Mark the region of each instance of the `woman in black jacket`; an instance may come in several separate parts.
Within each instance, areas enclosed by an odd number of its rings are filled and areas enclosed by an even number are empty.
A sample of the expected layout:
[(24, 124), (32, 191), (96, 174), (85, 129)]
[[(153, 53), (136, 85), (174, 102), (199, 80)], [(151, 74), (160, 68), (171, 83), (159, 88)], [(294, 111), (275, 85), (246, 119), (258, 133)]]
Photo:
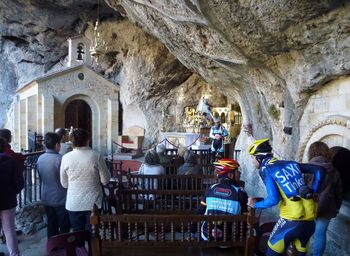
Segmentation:
[(309, 163), (321, 166), (326, 169), (326, 174), (324, 183), (322, 191), (318, 196), (318, 201), (317, 199), (318, 207), (317, 212), (316, 227), (314, 235), (313, 255), (317, 256), (322, 255), (325, 249), (326, 245), (327, 238), (326, 237), (327, 229), (331, 219), (332, 218), (336, 217), (341, 205), (342, 201), (342, 186), (339, 173), (333, 166), (331, 162), (331, 153), (328, 146), (324, 142), (317, 141), (310, 145), (308, 153)]
[(6, 240), (6, 242), (9, 253), (10, 256), (15, 256), (19, 255), (18, 242), (16, 234), (15, 219), (15, 214), (17, 203), (17, 194), (23, 189), (24, 183), (22, 171), (18, 167), (15, 160), (4, 153), (7, 146), (6, 141), (0, 137), (0, 216), (3, 230)]

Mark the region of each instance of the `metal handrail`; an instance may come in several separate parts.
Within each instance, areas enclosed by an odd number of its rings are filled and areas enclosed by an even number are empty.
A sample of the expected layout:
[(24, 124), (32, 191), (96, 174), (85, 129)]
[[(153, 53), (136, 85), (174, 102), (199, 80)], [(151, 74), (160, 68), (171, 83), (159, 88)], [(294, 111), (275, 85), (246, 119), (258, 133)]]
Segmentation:
[(41, 200), (41, 181), (37, 169), (37, 160), (40, 155), (44, 153), (44, 151), (38, 151), (36, 152), (25, 153), (23, 154), (26, 158), (24, 165), (23, 173), (24, 179), (24, 188), (17, 196), (18, 208), (22, 208), (26, 205)]

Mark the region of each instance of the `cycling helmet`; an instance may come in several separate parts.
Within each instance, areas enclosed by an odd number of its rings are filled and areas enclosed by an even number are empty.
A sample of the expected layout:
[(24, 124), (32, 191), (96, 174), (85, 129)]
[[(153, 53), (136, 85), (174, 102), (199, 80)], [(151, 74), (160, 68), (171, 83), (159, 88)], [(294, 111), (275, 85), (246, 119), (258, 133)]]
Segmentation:
[(238, 169), (239, 165), (240, 166), (238, 162), (236, 160), (227, 158), (223, 158), (213, 163), (215, 168), (215, 172), (220, 175), (222, 175), (228, 173), (233, 172)]
[(248, 149), (249, 155), (267, 155), (272, 153), (272, 148), (269, 142), (269, 139), (267, 138), (265, 139), (257, 140), (252, 144), (250, 145)]

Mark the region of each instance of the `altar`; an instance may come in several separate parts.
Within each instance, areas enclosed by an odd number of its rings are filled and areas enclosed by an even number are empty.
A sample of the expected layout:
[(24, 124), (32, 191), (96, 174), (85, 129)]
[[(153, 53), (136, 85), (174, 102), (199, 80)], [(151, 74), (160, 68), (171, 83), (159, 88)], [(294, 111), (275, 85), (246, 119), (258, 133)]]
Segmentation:
[(205, 143), (207, 139), (207, 137), (203, 136), (203, 134), (194, 133), (176, 132), (164, 132), (160, 134), (162, 143), (164, 143), (167, 149), (168, 148), (189, 147), (187, 148), (192, 147), (192, 149), (209, 149), (211, 145), (205, 145)]

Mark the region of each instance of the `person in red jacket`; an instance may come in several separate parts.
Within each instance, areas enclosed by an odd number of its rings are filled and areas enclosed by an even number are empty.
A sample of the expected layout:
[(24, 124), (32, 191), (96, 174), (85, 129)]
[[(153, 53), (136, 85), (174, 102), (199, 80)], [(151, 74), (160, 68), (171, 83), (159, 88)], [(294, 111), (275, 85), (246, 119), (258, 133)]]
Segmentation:
[[(25, 158), (21, 153), (17, 153), (12, 150), (10, 144), (12, 140), (12, 135), (10, 130), (6, 129), (0, 129), (0, 138), (4, 139), (5, 145), (3, 149), (3, 154), (13, 159), (15, 162), (17, 166), (18, 170), (22, 172), (24, 169), (24, 164)], [(3, 229), (1, 223), (1, 219), (0, 222), (0, 234), (2, 237), (3, 241), (5, 241), (3, 234)], [(1, 252), (0, 251), (0, 256), (1, 256)]]
[(5, 152), (5, 150), (7, 147), (7, 142), (2, 138), (0, 138), (0, 218), (2, 225), (3, 231), (5, 235), (6, 239), (6, 244), (9, 251), (9, 256), (15, 256), (20, 255), (18, 247), (18, 242), (16, 234), (15, 217), (16, 208), (17, 204), (17, 194), (23, 189), (24, 183), (22, 171), (18, 170), (18, 166), (13, 158), (8, 156)]
[(12, 140), (12, 135), (10, 130), (6, 129), (0, 129), (0, 137), (4, 139), (5, 140), (7, 145), (5, 149), (4, 153), (9, 156), (15, 160), (17, 164), (19, 169), (22, 170), (24, 169), (24, 164), (25, 158), (21, 153), (17, 153), (12, 150), (10, 144)]

